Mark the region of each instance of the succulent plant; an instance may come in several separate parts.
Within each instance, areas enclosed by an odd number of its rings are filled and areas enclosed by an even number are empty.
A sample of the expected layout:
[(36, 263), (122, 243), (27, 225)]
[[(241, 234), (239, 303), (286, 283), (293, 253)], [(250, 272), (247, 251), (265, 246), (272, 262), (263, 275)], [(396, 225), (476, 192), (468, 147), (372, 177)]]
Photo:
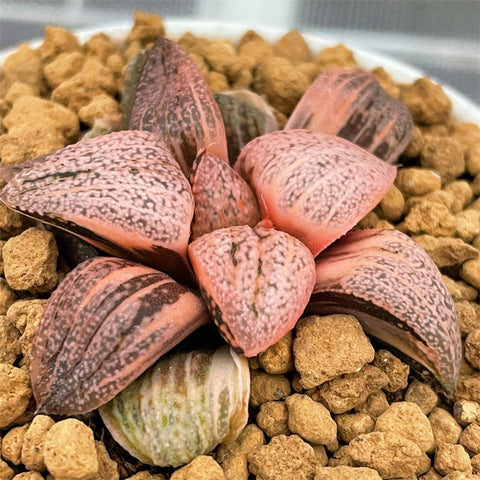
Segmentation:
[[(76, 266), (52, 295), (38, 329), (31, 362), (33, 390), (41, 411), (52, 414), (84, 413), (111, 401), (102, 411), (110, 427), (133, 453), (145, 461), (183, 463), (188, 456), (165, 460), (152, 452), (167, 452), (174, 433), (139, 443), (147, 422), (162, 423), (162, 416), (137, 416), (138, 402), (147, 397), (173, 408), (175, 393), (157, 398), (158, 384), (175, 388), (164, 367), (161, 362), (130, 387), (126, 387), (185, 336), (212, 318), (225, 340), (240, 353), (251, 356), (265, 350), (295, 325), (305, 309), (346, 308), (363, 322), (366, 331), (428, 368), (450, 392), (457, 383), (460, 339), (453, 302), (436, 269), (419, 246), (395, 233), (346, 233), (382, 198), (394, 181), (396, 168), (374, 155), (393, 163), (409, 137), (409, 122), (402, 105), (387, 98), (371, 78), (356, 70), (344, 73), (327, 73), (308, 90), (284, 130), (267, 133), (246, 143), (232, 169), (229, 162), (225, 132), (219, 108), (196, 66), (177, 45), (160, 36), (147, 56), (139, 77), (129, 129), (84, 141), (18, 167), (0, 167), (0, 176), (8, 183), (0, 197), (6, 205), (22, 213), (73, 232), (102, 251), (131, 260), (94, 258)], [(179, 394), (180, 405), (188, 404), (188, 389), (196, 380), (180, 366), (177, 379), (185, 388)], [(230, 377), (227, 392), (239, 391), (244, 399), (244, 375)], [(318, 87), (325, 112), (307, 110)], [(188, 421), (189, 412), (180, 409), (170, 433)], [(205, 431), (225, 423), (230, 416), (222, 414)], [(324, 132), (324, 117), (332, 119), (335, 132)], [(186, 366), (198, 354), (190, 353), (178, 363)], [(421, 285), (425, 289), (405, 289), (405, 275), (409, 283)], [(201, 446), (210, 449), (223, 434)], [(205, 393), (223, 387), (202, 385)], [(354, 139), (360, 147), (331, 133)], [(246, 361), (230, 353), (236, 364)]]

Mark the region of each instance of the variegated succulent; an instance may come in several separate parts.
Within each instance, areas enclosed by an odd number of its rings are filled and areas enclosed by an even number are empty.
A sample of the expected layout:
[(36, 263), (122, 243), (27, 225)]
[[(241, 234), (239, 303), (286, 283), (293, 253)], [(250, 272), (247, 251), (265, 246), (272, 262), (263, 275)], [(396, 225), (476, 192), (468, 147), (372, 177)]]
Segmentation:
[[(263, 351), (289, 331), (305, 311), (319, 313), (349, 311), (358, 317), (366, 331), (430, 370), (448, 392), (455, 388), (460, 368), (461, 342), (453, 302), (435, 266), (417, 244), (398, 231), (348, 231), (382, 199), (396, 177), (395, 163), (411, 134), (412, 120), (405, 106), (389, 97), (370, 74), (361, 70), (332, 69), (321, 74), (306, 93), (281, 132), (263, 110), (217, 96), (220, 107), (193, 62), (176, 44), (160, 36), (149, 53), (137, 64), (140, 74), (135, 92), (130, 91), (124, 105), (131, 116), (127, 130), (88, 139), (18, 167), (4, 166), (0, 173), (7, 184), (0, 197), (9, 208), (71, 232), (112, 256), (89, 259), (72, 270), (53, 294), (35, 336), (31, 366), (33, 388), (39, 411), (54, 414), (80, 414), (102, 406), (102, 417), (132, 453), (153, 463), (179, 465), (187, 458), (168, 459), (152, 451), (152, 442), (159, 442), (159, 449), (169, 449), (166, 439), (137, 436), (134, 446), (128, 436), (138, 397), (151, 399), (152, 413), (142, 403), (142, 422), (155, 422), (154, 408), (166, 408), (179, 392), (157, 394), (158, 385), (170, 385), (165, 369), (170, 360), (155, 361), (199, 326), (213, 320), (228, 343), (246, 357)], [(242, 405), (234, 417), (246, 418), (244, 395), (233, 377), (228, 379), (227, 393)], [(191, 401), (189, 386), (196, 379), (179, 364), (178, 373), (186, 404)], [(208, 379), (202, 386), (206, 395), (212, 394), (212, 382), (222, 382), (204, 361)], [(212, 422), (225, 423), (227, 416), (216, 417), (205, 407)], [(194, 453), (205, 453), (223, 434)], [(247, 383), (248, 370), (243, 369), (242, 382)], [(150, 367), (148, 374), (126, 387)], [(230, 353), (237, 364), (244, 361)], [(184, 365), (194, 360), (186, 355)], [(135, 67), (128, 73), (135, 79)]]

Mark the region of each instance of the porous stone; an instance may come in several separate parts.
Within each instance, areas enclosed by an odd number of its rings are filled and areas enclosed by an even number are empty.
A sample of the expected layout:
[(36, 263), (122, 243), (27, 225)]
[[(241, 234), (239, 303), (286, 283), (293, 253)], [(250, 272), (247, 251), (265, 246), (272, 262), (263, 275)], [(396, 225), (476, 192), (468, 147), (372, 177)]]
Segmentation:
[(377, 418), (374, 431), (395, 433), (416, 443), (423, 452), (432, 452), (435, 444), (433, 430), (428, 418), (421, 410), (417, 404), (412, 402), (403, 401), (397, 402), (391, 404), (388, 409)]
[(404, 197), (402, 193), (396, 185), (392, 185), (383, 198), (379, 204), (379, 209), (381, 213), (384, 218), (393, 222), (399, 221), (402, 217), (404, 213), (405, 205), (405, 201)]
[(295, 393), (287, 398), (285, 402), (288, 410), (288, 426), (291, 432), (299, 435), (305, 440), (312, 443), (322, 445), (330, 445), (335, 444), (337, 436), (337, 426), (330, 413), (325, 406), (320, 403), (313, 400), (308, 396)]
[(96, 475), (98, 475), (99, 467), (93, 432), (89, 427), (82, 422), (74, 418), (70, 418), (58, 422), (49, 429), (44, 442), (44, 462), (49, 472), (58, 480), (89, 480)]
[(20, 338), (20, 333), (8, 317), (4, 315), (0, 315), (0, 363), (13, 364), (21, 353)]
[(460, 271), (460, 275), (462, 279), (477, 289), (480, 289), (480, 256), (477, 256), (476, 258), (466, 261), (462, 265)]
[(353, 460), (357, 466), (363, 466), (377, 470), (380, 475), (383, 479), (387, 479), (402, 478), (411, 476), (415, 473), (422, 455), (422, 451), (415, 442), (411, 441), (400, 435), (389, 432), (373, 432), (367, 434), (361, 435), (352, 440), (349, 444), (349, 452)]
[(460, 436), (459, 440), (459, 444), (463, 446), (470, 455), (475, 455), (480, 453), (480, 425), (477, 423), (472, 423), (465, 428)]
[(338, 467), (321, 467), (317, 468), (314, 480), (344, 480), (348, 479), (363, 480), (381, 480), (380, 476), (376, 470), (370, 468), (364, 467), (336, 466)]
[(471, 301), (455, 301), (455, 307), (458, 321), (462, 338), (464, 338), (472, 332), (480, 328), (480, 306), (478, 303)]
[(334, 420), (337, 424), (338, 435), (341, 441), (345, 443), (348, 443), (359, 435), (372, 432), (376, 423), (371, 416), (365, 413), (348, 413), (335, 416)]
[(259, 353), (258, 358), (260, 367), (270, 374), (283, 374), (294, 370), (293, 355), (292, 346), (293, 348), (293, 331), (291, 330), (281, 339), (276, 343), (268, 348), (265, 352)]
[(58, 251), (55, 239), (52, 233), (35, 227), (31, 227), (18, 236), (10, 238), (3, 247), (3, 253), (5, 277), (10, 287), (15, 290), (27, 290), (33, 292), (48, 292), (52, 290), (57, 282), (57, 275), (56, 271)]
[(359, 372), (348, 374), (325, 383), (318, 387), (317, 396), (327, 407), (333, 414), (341, 414), (364, 403), (370, 394), (384, 387), (388, 384), (388, 377), (378, 368), (372, 365), (366, 364)]
[(452, 415), (444, 409), (439, 407), (435, 407), (430, 414), (429, 418), (437, 447), (445, 443), (453, 444), (457, 443), (462, 431), (461, 427)]
[(357, 372), (367, 363), (373, 360), (374, 350), (357, 319), (350, 315), (311, 316), (299, 320), (296, 327), (296, 336), (293, 342), (293, 351), (295, 366), (301, 377), (300, 382), (304, 388), (312, 388), (340, 375)]
[(464, 343), (464, 353), (465, 357), (471, 365), (475, 368), (480, 370), (480, 328), (476, 328), (468, 333)]
[(461, 425), (466, 426), (472, 423), (480, 420), (480, 405), (476, 402), (465, 400), (456, 401), (453, 407), (453, 415), (456, 421)]
[(452, 278), (444, 274), (442, 277), (448, 289), (451, 294), (455, 302), (464, 300), (467, 301), (473, 301), (477, 299), (478, 295), (478, 291), (473, 287), (469, 285), (465, 282), (460, 280), (456, 281)]
[(414, 167), (407, 167), (399, 170), (395, 181), (395, 185), (404, 196), (408, 198), (409, 197), (422, 196), (430, 192), (441, 189), (441, 176), (433, 170), (425, 169)]
[(32, 421), (24, 437), (21, 453), (21, 460), (28, 470), (36, 470), (40, 472), (45, 471), (46, 467), (44, 461), (44, 444), (47, 433), (55, 423), (53, 419), (45, 415), (36, 415)]
[(282, 434), (287, 435), (290, 433), (288, 426), (288, 410), (285, 402), (279, 401), (273, 401), (269, 402), (266, 402), (260, 405), (259, 412), (256, 418), (258, 426), (263, 430), (268, 437), (271, 437)]
[(458, 140), (452, 137), (432, 136), (426, 135), (424, 143), (420, 155), (420, 163), (422, 167), (431, 169), (437, 172), (441, 176), (443, 183), (447, 183), (458, 178), (465, 172), (466, 166), (463, 148)]
[(435, 453), (434, 468), (443, 475), (446, 475), (452, 472), (457, 471), (468, 473), (472, 473), (472, 468), (469, 456), (462, 445), (456, 444), (442, 443), (444, 444), (439, 445)]
[(21, 462), (21, 455), (22, 447), (26, 431), (29, 427), (29, 423), (21, 426), (15, 427), (9, 430), (4, 436), (1, 443), (1, 457), (9, 462), (14, 465), (19, 465)]
[(373, 364), (382, 370), (387, 376), (389, 380), (384, 389), (390, 392), (395, 392), (408, 386), (408, 378), (410, 371), (410, 367), (392, 354), (390, 351), (381, 349), (376, 351)]
[(366, 413), (375, 419), (387, 409), (389, 405), (389, 403), (383, 390), (379, 390), (370, 394), (365, 401), (354, 409), (360, 412)]
[(424, 201), (413, 206), (408, 214), (405, 218), (404, 223), (405, 229), (412, 234), (419, 234), (424, 233), (436, 236), (452, 236), (456, 230), (456, 224), (455, 217), (449, 212), (448, 208), (441, 204), (429, 201)]
[(29, 376), (25, 371), (21, 369), (8, 364), (0, 363), (0, 428), (7, 427), (21, 416), (26, 411), (32, 395)]
[(477, 257), (479, 253), (478, 250), (459, 238), (447, 237), (436, 237), (431, 235), (423, 234), (424, 235), (413, 236), (414, 240), (423, 248), (432, 259), (438, 268), (460, 265), (467, 260), (469, 260)]
[(271, 439), (269, 443), (261, 447), (248, 455), (249, 469), (256, 476), (257, 480), (314, 480), (316, 460), (313, 449), (309, 444), (305, 442), (297, 435), (280, 435)]
[(423, 413), (427, 416), (437, 404), (439, 400), (438, 396), (432, 389), (428, 384), (419, 381), (415, 379), (409, 385), (406, 391), (404, 396), (404, 400), (408, 402), (412, 402), (418, 405)]
[(451, 194), (452, 202), (450, 206), (451, 212), (455, 214), (460, 212), (468, 205), (472, 202), (473, 198), (473, 193), (471, 184), (465, 180), (456, 180), (449, 183), (443, 187), (443, 191)]
[(250, 403), (253, 407), (257, 407), (263, 403), (269, 401), (273, 401), (285, 399), (291, 393), (291, 386), (288, 378), (283, 375), (274, 375), (259, 371), (251, 371)]
[(174, 472), (170, 478), (170, 480), (189, 480), (194, 478), (196, 480), (225, 480), (226, 478), (224, 472), (220, 466), (211, 456), (199, 455), (188, 464)]

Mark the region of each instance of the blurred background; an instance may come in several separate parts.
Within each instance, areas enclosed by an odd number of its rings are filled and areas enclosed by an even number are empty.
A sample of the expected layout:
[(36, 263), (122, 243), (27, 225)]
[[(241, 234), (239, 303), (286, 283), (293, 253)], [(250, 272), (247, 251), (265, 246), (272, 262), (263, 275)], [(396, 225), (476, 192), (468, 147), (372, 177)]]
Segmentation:
[(415, 66), (442, 84), (449, 85), (480, 105), (480, 0), (134, 0), (0, 0), (0, 49), (16, 46), (19, 42), (42, 37), (45, 24), (58, 24), (70, 29), (91, 28), (133, 22), (133, 10), (143, 10), (157, 13), (168, 19), (177, 18), (231, 22), (245, 24), (250, 28), (271, 26), (287, 29), (296, 29), (321, 36), (336, 37), (353, 46), (384, 54)]

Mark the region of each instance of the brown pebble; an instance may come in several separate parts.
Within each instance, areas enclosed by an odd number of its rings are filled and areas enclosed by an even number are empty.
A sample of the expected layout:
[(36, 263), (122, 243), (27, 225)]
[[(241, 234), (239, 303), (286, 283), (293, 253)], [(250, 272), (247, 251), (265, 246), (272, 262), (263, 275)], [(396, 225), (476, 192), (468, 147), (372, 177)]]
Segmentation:
[(419, 477), (419, 480), (442, 480), (443, 476), (436, 472), (434, 468), (432, 467), (426, 474)]
[(271, 105), (285, 115), (289, 116), (303, 94), (309, 86), (309, 81), (307, 77), (296, 69), (289, 61), (282, 57), (274, 56), (265, 58), (260, 64), (255, 71), (253, 86), (256, 92), (261, 95), (265, 95)]
[(291, 393), (291, 386), (288, 378), (283, 375), (274, 375), (259, 371), (251, 371), (250, 403), (251, 407), (258, 407), (259, 405), (268, 401), (273, 401), (285, 399)]
[(346, 68), (352, 67), (356, 65), (356, 60), (355, 60), (353, 52), (343, 44), (340, 43), (334, 46), (325, 48), (321, 50), (315, 59), (316, 64), (317, 63), (324, 69), (335, 66)]
[(221, 463), (228, 457), (232, 456), (243, 455), (245, 456), (260, 448), (261, 446), (265, 444), (265, 437), (263, 431), (255, 424), (248, 424), (236, 439), (229, 442), (222, 443), (217, 450), (217, 460)]
[(2, 440), (1, 447), (1, 457), (14, 465), (18, 465), (22, 462), (21, 457), (22, 447), (24, 439), (26, 432), (29, 427), (29, 423), (21, 426), (15, 427), (9, 430), (4, 436)]
[(388, 94), (394, 98), (398, 98), (400, 94), (400, 90), (394, 81), (392, 77), (383, 67), (379, 66), (379, 67), (374, 68), (371, 72), (375, 77), (381, 86)]
[(295, 366), (301, 377), (300, 382), (304, 388), (312, 388), (340, 375), (356, 372), (368, 362), (372, 361), (374, 356), (374, 350), (357, 319), (350, 315), (337, 314), (337, 315), (320, 316), (316, 315), (300, 319), (296, 327), (296, 336), (293, 342), (293, 351)]
[(264, 369), (267, 372), (273, 374), (283, 374), (294, 370), (292, 345), (293, 347), (293, 331), (291, 330), (275, 344), (269, 347), (266, 351), (259, 354), (258, 357), (260, 367)]
[(454, 300), (455, 301), (460, 301), (464, 300), (469, 301), (473, 301), (477, 299), (478, 295), (478, 291), (473, 287), (469, 285), (465, 282), (460, 280), (456, 282), (453, 278), (446, 276), (448, 275), (443, 275), (443, 279), (446, 285)]
[(311, 60), (311, 53), (308, 45), (301, 33), (296, 30), (291, 30), (280, 38), (273, 46), (275, 55), (283, 57), (290, 61), (294, 66)]
[(475, 370), (471, 371), (461, 372), (458, 383), (457, 388), (455, 392), (455, 400), (470, 400), (475, 402), (480, 403), (480, 373)]
[(415, 123), (429, 125), (441, 123), (445, 123), (449, 118), (452, 106), (451, 101), (444, 92), (441, 86), (432, 82), (428, 77), (423, 77), (410, 84), (402, 86), (400, 99), (410, 108)]
[(382, 370), (387, 376), (389, 380), (384, 389), (390, 392), (395, 392), (408, 386), (408, 378), (410, 371), (410, 367), (392, 354), (390, 351), (380, 349), (382, 350), (376, 350), (373, 364)]
[(7, 56), (3, 64), (2, 69), (5, 82), (9, 86), (18, 81), (30, 86), (36, 94), (44, 90), (42, 75), (42, 66), (40, 56), (38, 49), (34, 49), (26, 43), (22, 43), (17, 47), (16, 51)]
[(471, 203), (473, 199), (473, 193), (471, 185), (467, 181), (463, 180), (458, 180), (448, 183), (443, 189), (443, 191), (451, 194), (453, 201), (450, 207), (451, 213), (458, 213)]
[(460, 275), (464, 281), (468, 283), (477, 289), (480, 289), (480, 256), (477, 256), (475, 259), (469, 260), (463, 263), (460, 271)]
[(336, 466), (338, 467), (319, 467), (316, 471), (315, 480), (345, 480), (349, 479), (362, 480), (381, 480), (380, 476), (376, 470), (370, 468), (364, 467)]
[(467, 260), (475, 258), (479, 255), (479, 251), (461, 239), (450, 237), (436, 237), (432, 235), (423, 234), (423, 235), (413, 236), (414, 240), (423, 248), (432, 259), (438, 268), (460, 265)]
[(255, 475), (258, 480), (314, 480), (315, 468), (316, 461), (313, 449), (309, 444), (305, 442), (297, 435), (280, 435), (272, 438), (268, 444), (261, 447), (248, 455), (249, 469)]
[(20, 338), (20, 333), (11, 320), (11, 319), (4, 315), (0, 315), (0, 363), (4, 363), (13, 365), (18, 357), (21, 353)]
[(405, 197), (421, 196), (441, 188), (441, 179), (438, 173), (433, 170), (414, 167), (408, 167), (406, 168), (399, 169), (395, 181), (395, 185)]
[(378, 368), (372, 365), (366, 364), (359, 372), (348, 374), (325, 383), (320, 386), (316, 394), (332, 413), (337, 414), (343, 413), (364, 403), (370, 394), (384, 387), (388, 382), (388, 377)]
[(9, 307), (15, 302), (16, 298), (16, 294), (9, 286), (5, 279), (0, 278), (0, 315), (5, 315)]
[(428, 384), (421, 382), (415, 379), (409, 385), (406, 391), (404, 396), (404, 400), (408, 402), (412, 402), (418, 405), (423, 413), (426, 415), (428, 415), (438, 403), (439, 399), (438, 395), (436, 394)]
[(478, 303), (470, 301), (456, 301), (455, 306), (456, 312), (462, 338), (466, 337), (469, 333), (476, 329), (480, 329), (480, 306)]
[(450, 236), (454, 234), (456, 230), (456, 224), (455, 217), (449, 211), (447, 207), (435, 202), (425, 201), (413, 206), (407, 216), (405, 217), (404, 224), (407, 231), (413, 234), (425, 233), (435, 236)]
[(64, 28), (55, 26), (47, 26), (45, 29), (44, 41), (38, 49), (43, 63), (48, 63), (56, 56), (65, 52), (69, 52), (80, 49), (80, 45), (76, 36)]
[(472, 473), (475, 475), (480, 475), (480, 454), (478, 454), (471, 457)]
[(422, 167), (434, 170), (440, 175), (443, 184), (450, 182), (461, 176), (465, 171), (466, 165), (462, 146), (455, 138), (449, 137), (440, 137), (426, 136), (420, 155), (420, 163)]
[(220, 466), (211, 456), (199, 455), (188, 464), (177, 470), (171, 475), (170, 480), (188, 480), (192, 479), (199, 480), (225, 480), (226, 478), (224, 472)]
[(3, 247), (3, 253), (5, 277), (10, 287), (15, 290), (28, 290), (32, 292), (48, 292), (52, 290), (57, 282), (57, 275), (56, 271), (58, 251), (55, 239), (52, 233), (35, 227), (31, 227), (18, 236), (10, 238)]
[(93, 432), (89, 427), (79, 420), (73, 418), (69, 418), (58, 422), (49, 429), (44, 442), (44, 461), (48, 470), (55, 478), (65, 480), (88, 480), (98, 474), (99, 468)]
[(365, 413), (347, 413), (335, 416), (335, 422), (337, 423), (338, 435), (341, 441), (348, 443), (359, 435), (372, 432), (376, 423), (371, 416)]
[(434, 467), (440, 474), (446, 475), (454, 471), (459, 471), (469, 473), (471, 473), (472, 469), (469, 455), (467, 453), (462, 445), (456, 444), (442, 443), (444, 444), (439, 445), (435, 453)]
[(477, 423), (472, 423), (466, 427), (460, 436), (459, 440), (459, 444), (463, 446), (470, 455), (480, 454), (480, 425)]
[(419, 156), (425, 140), (424, 134), (418, 126), (414, 126), (412, 133), (412, 137), (409, 143), (402, 154), (403, 157), (410, 158), (416, 158)]
[(367, 398), (365, 402), (355, 408), (357, 411), (361, 412), (366, 413), (375, 419), (385, 411), (388, 407), (389, 403), (383, 390), (379, 390), (370, 394)]
[(0, 428), (6, 427), (18, 419), (26, 410), (29, 404), (32, 395), (29, 375), (23, 370), (8, 364), (0, 363)]
[(258, 425), (265, 433), (269, 438), (282, 434), (286, 435), (290, 434), (288, 426), (288, 410), (285, 402), (279, 401), (270, 401), (261, 404), (256, 419)]
[[(472, 366), (479, 370), (480, 370), (480, 327), (469, 332), (465, 340), (464, 345), (464, 353), (466, 358)], [(479, 316), (480, 314), (480, 308), (479, 310)]]
[(350, 449), (349, 445), (343, 445), (334, 452), (328, 461), (328, 466), (334, 467), (337, 466), (355, 466), (354, 462), (349, 453)]
[(456, 402), (453, 406), (453, 415), (457, 422), (461, 425), (466, 426), (474, 422), (480, 422), (480, 405), (476, 402), (465, 400), (461, 400)]
[(134, 24), (127, 38), (128, 43), (139, 41), (143, 47), (154, 41), (158, 35), (165, 35), (165, 31), (162, 18), (157, 14), (137, 10), (134, 14)]
[(330, 446), (336, 444), (337, 434), (337, 426), (330, 413), (325, 406), (320, 403), (313, 400), (308, 396), (295, 393), (287, 398), (285, 402), (288, 410), (288, 426), (291, 432), (299, 435), (305, 440), (314, 444)]
[(454, 444), (458, 442), (462, 429), (461, 427), (452, 415), (444, 409), (439, 407), (435, 407), (430, 414), (429, 418), (437, 447), (444, 443)]
[(471, 242), (476, 236), (480, 234), (480, 211), (473, 209), (467, 209), (456, 214), (455, 213), (456, 229), (456, 236), (460, 238), (466, 242)]
[(352, 458), (356, 465), (376, 469), (383, 479), (405, 478), (414, 474), (418, 466), (422, 454), (421, 450), (416, 443), (400, 435), (389, 432), (374, 432), (361, 435), (352, 440), (349, 444), (349, 451)]
[(3, 480), (12, 480), (15, 474), (14, 470), (4, 461), (0, 458), (0, 479)]
[(32, 421), (24, 437), (24, 440), (21, 452), (21, 460), (25, 467), (30, 470), (45, 471), (46, 467), (44, 461), (44, 443), (47, 433), (54, 424), (54, 420), (45, 415), (36, 415)]
[(423, 452), (432, 452), (435, 444), (433, 430), (428, 418), (421, 410), (419, 406), (412, 402), (403, 401), (397, 402), (391, 404), (388, 409), (377, 418), (374, 431), (395, 433), (416, 443)]
[(403, 195), (396, 185), (392, 185), (383, 198), (379, 204), (379, 208), (384, 218), (393, 222), (399, 221), (402, 217), (404, 212), (405, 206), (405, 200)]
[(63, 53), (54, 58), (51, 62), (46, 65), (43, 70), (48, 83), (51, 88), (54, 89), (62, 83), (76, 74), (80, 71), (85, 61), (85, 55), (79, 51), (71, 51), (73, 52)]
[(7, 207), (2, 203), (0, 203), (0, 238), (6, 239), (19, 234), (29, 226), (29, 220), (25, 217)]

